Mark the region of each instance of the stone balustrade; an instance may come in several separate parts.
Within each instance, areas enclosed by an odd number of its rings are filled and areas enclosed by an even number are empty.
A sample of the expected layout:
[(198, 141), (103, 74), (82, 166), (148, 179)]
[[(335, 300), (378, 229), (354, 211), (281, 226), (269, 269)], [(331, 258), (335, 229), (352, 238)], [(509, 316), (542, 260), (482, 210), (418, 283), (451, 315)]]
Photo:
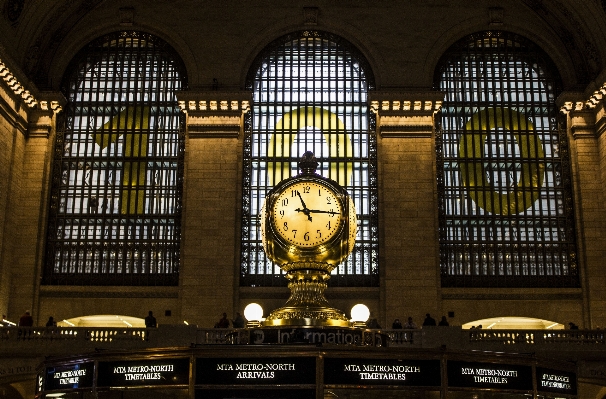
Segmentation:
[[(36, 327), (16, 327), (0, 328), (0, 357), (16, 353), (31, 356), (66, 355), (101, 350), (112, 350), (233, 344), (249, 344), (249, 332), (245, 329), (207, 329), (183, 325), (162, 325), (155, 329), (135, 328), (61, 327), (52, 328)], [(606, 352), (605, 332), (601, 330), (463, 330), (459, 327), (430, 327), (416, 330), (380, 330), (390, 338), (389, 346), (428, 349), (444, 347), (459, 350), (496, 350), (517, 352), (529, 350), (536, 353), (545, 352), (574, 353), (575, 358), (583, 358), (583, 353)]]

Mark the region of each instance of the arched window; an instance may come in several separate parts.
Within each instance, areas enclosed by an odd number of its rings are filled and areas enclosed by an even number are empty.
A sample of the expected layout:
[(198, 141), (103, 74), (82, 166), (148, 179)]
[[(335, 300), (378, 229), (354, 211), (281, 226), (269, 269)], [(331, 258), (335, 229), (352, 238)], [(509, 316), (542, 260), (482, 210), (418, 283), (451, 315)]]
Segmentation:
[(152, 35), (135, 32), (120, 32), (106, 36), (89, 44), (75, 57), (64, 78), (62, 87), (68, 101), (65, 113), (65, 128), (58, 131), (55, 145), (44, 279), (44, 284), (105, 285), (174, 285), (178, 283), (184, 138), (181, 127), (181, 116), (174, 92), (184, 88), (186, 80), (183, 65), (171, 47)]
[(435, 87), (446, 94), (441, 113), (441, 125), (437, 140), (440, 228), (442, 286), (497, 287), (566, 287), (578, 285), (578, 279), (568, 151), (565, 131), (558, 127), (556, 99), (561, 90), (558, 73), (549, 57), (534, 44), (519, 36), (503, 32), (485, 32), (469, 36), (452, 46), (443, 57), (436, 72)]
[(266, 258), (261, 245), (259, 213), (267, 192), (280, 181), (297, 174), (297, 162), (306, 150), (313, 151), (319, 163), (318, 173), (338, 182), (347, 189), (355, 204), (359, 222), (355, 250), (334, 272), (329, 284), (336, 286), (378, 286), (378, 265), (376, 146), (372, 119), (369, 113), (367, 95), (373, 84), (371, 72), (362, 55), (353, 46), (336, 36), (318, 31), (302, 31), (278, 39), (262, 52), (251, 67), (246, 87), (253, 91), (253, 104), (244, 142), (244, 170), (241, 265), (241, 286), (286, 285), (286, 279), (280, 276), (280, 269)]

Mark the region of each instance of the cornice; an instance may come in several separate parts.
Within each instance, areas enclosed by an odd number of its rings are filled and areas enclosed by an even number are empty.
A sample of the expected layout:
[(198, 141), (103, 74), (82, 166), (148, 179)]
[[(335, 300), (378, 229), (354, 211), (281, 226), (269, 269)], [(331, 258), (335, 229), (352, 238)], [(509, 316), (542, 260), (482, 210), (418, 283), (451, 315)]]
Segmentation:
[(243, 131), (243, 115), (249, 112), (252, 101), (252, 93), (248, 91), (229, 92), (223, 91), (186, 91), (177, 93), (177, 98), (180, 109), (187, 114), (187, 137), (192, 138), (238, 138)]
[(395, 91), (376, 91), (369, 93), (371, 111), (377, 115), (377, 133), (384, 138), (431, 138), (434, 132), (434, 115), (441, 109), (444, 93), (435, 91), (419, 92)]
[(65, 104), (65, 99), (61, 93), (57, 92), (39, 92), (37, 98), (20, 82), (16, 76), (0, 57), (0, 76), (6, 86), (17, 98), (21, 98), (24, 104), (26, 104), (29, 110), (49, 111), (55, 114), (61, 112), (63, 107)]
[(176, 93), (179, 106), (183, 112), (203, 112), (215, 114), (218, 112), (233, 112), (246, 113), (250, 109), (250, 105), (252, 101), (252, 93), (248, 91), (229, 92), (225, 91), (184, 91)]
[(3, 80), (9, 89), (18, 97), (22, 98), (23, 102), (31, 109), (35, 108), (39, 104), (35, 98), (31, 93), (31, 92), (24, 87), (1, 59), (0, 60), (0, 76)]
[(381, 115), (432, 115), (438, 112), (443, 104), (444, 93), (435, 91), (420, 92), (392, 91), (371, 91), (369, 95), (371, 111)]

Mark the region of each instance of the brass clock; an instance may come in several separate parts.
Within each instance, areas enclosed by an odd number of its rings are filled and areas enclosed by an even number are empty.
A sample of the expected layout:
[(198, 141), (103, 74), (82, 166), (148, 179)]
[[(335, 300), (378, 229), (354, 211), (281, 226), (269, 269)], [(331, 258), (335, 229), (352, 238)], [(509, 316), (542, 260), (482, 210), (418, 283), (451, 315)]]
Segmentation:
[(331, 188), (320, 181), (297, 181), (283, 189), (274, 202), (271, 218), (275, 232), (288, 242), (299, 247), (311, 248), (325, 243), (335, 236), (342, 224), (342, 209), (341, 202)]
[(286, 274), (291, 295), (284, 307), (275, 310), (264, 320), (264, 326), (349, 326), (349, 321), (343, 311), (329, 307), (324, 294), (331, 271), (353, 251), (356, 233), (357, 221), (354, 205), (346, 190), (333, 180), (321, 176), (316, 173), (317, 163), (313, 153), (306, 152), (299, 163), (300, 173), (296, 176), (281, 181), (269, 192), (264, 202), (261, 213), (261, 228), (264, 249), (267, 257), (277, 264)]
[(261, 214), (261, 229), (263, 237), (263, 246), (268, 257), (279, 265), (289, 264), (283, 269), (296, 268), (296, 263), (313, 262), (317, 264), (316, 268), (331, 270), (346, 257), (354, 247), (357, 221), (353, 202), (346, 191), (336, 182), (315, 173), (317, 163), (312, 152), (307, 152), (299, 164), (301, 171), (299, 175), (283, 180), (274, 187), (265, 200)]

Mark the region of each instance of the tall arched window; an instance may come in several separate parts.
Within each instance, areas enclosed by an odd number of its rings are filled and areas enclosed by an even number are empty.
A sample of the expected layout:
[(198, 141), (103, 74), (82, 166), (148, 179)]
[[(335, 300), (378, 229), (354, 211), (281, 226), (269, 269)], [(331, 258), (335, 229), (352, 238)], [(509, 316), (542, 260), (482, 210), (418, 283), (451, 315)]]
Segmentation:
[(452, 46), (443, 57), (436, 72), (436, 88), (446, 93), (437, 143), (440, 227), (441, 270), (443, 286), (560, 287), (578, 285), (578, 277), (567, 141), (565, 131), (559, 128), (555, 100), (561, 89), (558, 73), (549, 57), (535, 45), (522, 37), (504, 32), (484, 32), (469, 36)]
[(186, 79), (183, 65), (173, 49), (161, 40), (149, 34), (134, 32), (120, 32), (106, 36), (89, 44), (75, 57), (66, 74), (62, 86), (68, 102), (65, 112), (65, 128), (58, 131), (55, 145), (44, 279), (44, 284), (105, 285), (176, 285), (178, 281), (184, 141), (181, 125), (181, 116), (174, 92), (184, 88)]
[(241, 268), (241, 286), (286, 285), (286, 280), (280, 276), (280, 269), (266, 258), (261, 245), (259, 212), (268, 191), (279, 181), (297, 174), (297, 161), (306, 150), (313, 151), (319, 163), (318, 173), (337, 181), (347, 189), (355, 204), (359, 222), (355, 249), (348, 259), (334, 270), (330, 283), (334, 286), (378, 286), (378, 265), (376, 146), (376, 140), (368, 107), (367, 95), (373, 84), (372, 74), (362, 55), (346, 41), (328, 33), (313, 31), (301, 31), (278, 39), (264, 50), (252, 65), (247, 82), (247, 88), (253, 91), (253, 105), (245, 136)]

